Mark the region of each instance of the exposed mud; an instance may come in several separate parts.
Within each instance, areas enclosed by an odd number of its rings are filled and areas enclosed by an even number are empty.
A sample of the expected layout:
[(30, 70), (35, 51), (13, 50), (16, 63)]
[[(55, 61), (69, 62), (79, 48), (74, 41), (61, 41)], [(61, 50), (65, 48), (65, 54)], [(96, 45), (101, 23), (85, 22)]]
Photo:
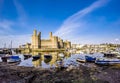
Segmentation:
[(30, 67), (24, 67), (16, 66), (17, 63), (15, 64), (0, 63), (0, 83), (120, 83), (120, 68), (116, 67), (110, 67), (106, 66), (102, 67), (96, 66), (92, 67), (88, 67), (81, 65), (80, 66), (76, 68), (76, 67), (71, 66), (67, 68), (62, 68), (50, 69), (46, 69)]

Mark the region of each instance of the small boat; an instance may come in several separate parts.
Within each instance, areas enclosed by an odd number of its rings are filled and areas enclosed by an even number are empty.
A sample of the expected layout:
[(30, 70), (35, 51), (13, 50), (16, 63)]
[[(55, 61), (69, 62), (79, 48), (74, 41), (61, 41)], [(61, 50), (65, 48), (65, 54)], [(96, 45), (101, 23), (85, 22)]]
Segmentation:
[(8, 54), (12, 55), (12, 53), (11, 49), (2, 49), (1, 51), (0, 49), (0, 54)]
[(29, 54), (25, 54), (24, 57), (24, 59), (28, 59), (29, 58), (33, 56)]
[(4, 50), (0, 50), (0, 57), (6, 56), (7, 54), (11, 55), (12, 53), (10, 49), (2, 49)]
[(49, 54), (45, 54), (44, 57), (45, 58), (51, 58), (53, 57)]
[(95, 53), (91, 52), (90, 52), (91, 55)]
[(2, 61), (3, 62), (7, 62), (7, 58), (8, 59), (11, 57), (9, 56), (3, 56), (1, 57)]
[(22, 60), (18, 57), (20, 56), (12, 55), (14, 56), (10, 56), (9, 60), (8, 58), (7, 61), (8, 63), (12, 63), (19, 62)]
[(118, 59), (112, 59), (104, 58), (100, 58), (102, 59), (97, 59), (95, 62), (96, 64), (101, 65), (111, 65), (120, 64), (120, 60)]
[(48, 63), (52, 60), (52, 56), (51, 58), (44, 58), (44, 62), (47, 64), (50, 64)]
[(65, 54), (61, 53), (57, 55), (60, 57), (64, 57), (64, 55)]
[(6, 55), (3, 51), (4, 50), (0, 50), (0, 57), (2, 57)]
[(85, 61), (87, 60), (83, 59), (78, 58), (77, 60), (76, 58), (76, 61), (83, 63), (87, 62)]
[(118, 55), (111, 53), (104, 53), (104, 57), (110, 58), (115, 57)]
[(89, 56), (85, 56), (86, 63), (87, 62), (95, 62), (96, 58), (96, 57)]
[(40, 55), (37, 55), (33, 56), (33, 61), (40, 59), (41, 56)]
[(120, 59), (120, 55), (117, 55), (117, 58)]

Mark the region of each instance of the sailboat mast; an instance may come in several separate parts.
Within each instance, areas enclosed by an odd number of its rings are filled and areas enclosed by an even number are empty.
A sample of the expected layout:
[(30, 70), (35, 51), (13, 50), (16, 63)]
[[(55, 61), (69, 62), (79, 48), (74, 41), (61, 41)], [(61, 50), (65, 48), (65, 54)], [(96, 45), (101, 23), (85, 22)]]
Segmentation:
[(11, 42), (11, 50), (12, 48), (12, 40)]
[(4, 50), (6, 47), (6, 43), (4, 43)]

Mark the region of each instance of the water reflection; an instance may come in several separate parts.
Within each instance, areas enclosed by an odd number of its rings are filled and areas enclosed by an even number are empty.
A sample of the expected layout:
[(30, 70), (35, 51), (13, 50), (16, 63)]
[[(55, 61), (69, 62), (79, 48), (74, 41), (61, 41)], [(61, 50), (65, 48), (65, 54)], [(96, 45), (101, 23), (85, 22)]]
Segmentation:
[(41, 61), (42, 61), (41, 58), (39, 59), (34, 61), (33, 59), (32, 63), (34, 67), (38, 67), (42, 66)]
[(50, 58), (44, 58), (44, 62), (47, 64), (49, 64), (50, 60), (51, 62), (52, 57)]
[[(43, 52), (39, 53), (37, 52), (35, 52), (30, 54), (34, 54), (32, 56), (32, 58), (30, 58), (22, 61), (19, 65), (20, 66), (26, 66), (35, 67), (50, 68), (58, 67), (62, 66), (66, 67), (71, 65), (74, 66), (79, 66), (79, 64), (87, 66), (91, 66), (92, 67), (90, 63), (90, 65), (88, 64), (81, 63), (76, 61), (76, 59), (81, 58), (81, 59), (85, 59), (85, 57), (86, 55), (95, 56), (96, 58), (100, 58), (103, 57), (103, 54), (99, 53), (92, 54), (83, 54), (79, 53), (79, 52), (74, 54), (73, 52), (72, 54), (68, 52), (59, 53), (61, 52), (48, 52), (50, 53)], [(33, 57), (36, 56), (36, 55), (40, 55), (40, 58), (36, 60), (33, 60)], [(45, 58), (44, 54), (45, 56), (46, 54), (52, 57)], [(63, 56), (61, 58), (60, 54), (65, 54), (63, 55), (65, 56), (61, 55)]]
[[(62, 62), (66, 59), (70, 57), (71, 55), (72, 54), (65, 52), (66, 53), (62, 53), (64, 55), (64, 57), (59, 56), (60, 53), (61, 55), (61, 53), (58, 52), (48, 52), (50, 53), (42, 52), (38, 53), (40, 52), (31, 52), (33, 53), (29, 53), (33, 55), (33, 56), (40, 55), (40, 58), (36, 60), (33, 60), (32, 58), (32, 65), (35, 67), (50, 68), (51, 67), (57, 67), (63, 64)], [(47, 58), (46, 56), (47, 53)], [(30, 58), (30, 60), (31, 60), (31, 59)], [(21, 66), (22, 66), (22, 65), (21, 64)]]

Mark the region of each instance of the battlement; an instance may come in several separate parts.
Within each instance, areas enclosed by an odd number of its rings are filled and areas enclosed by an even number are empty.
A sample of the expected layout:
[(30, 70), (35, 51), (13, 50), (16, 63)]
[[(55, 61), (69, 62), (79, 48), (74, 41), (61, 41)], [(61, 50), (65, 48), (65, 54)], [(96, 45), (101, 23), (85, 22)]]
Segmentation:
[[(38, 32), (37, 34), (37, 30), (34, 30), (33, 33), (31, 40), (32, 39), (31, 45), (30, 43), (29, 46), (31, 49), (41, 49), (46, 48), (53, 49), (53, 48), (57, 49), (61, 49), (71, 47), (71, 41), (70, 43), (67, 41), (63, 42), (63, 40), (57, 36), (53, 36), (51, 31), (49, 34), (50, 39), (49, 37), (49, 39), (41, 39), (41, 32)], [(26, 45), (28, 45), (27, 43)]]

